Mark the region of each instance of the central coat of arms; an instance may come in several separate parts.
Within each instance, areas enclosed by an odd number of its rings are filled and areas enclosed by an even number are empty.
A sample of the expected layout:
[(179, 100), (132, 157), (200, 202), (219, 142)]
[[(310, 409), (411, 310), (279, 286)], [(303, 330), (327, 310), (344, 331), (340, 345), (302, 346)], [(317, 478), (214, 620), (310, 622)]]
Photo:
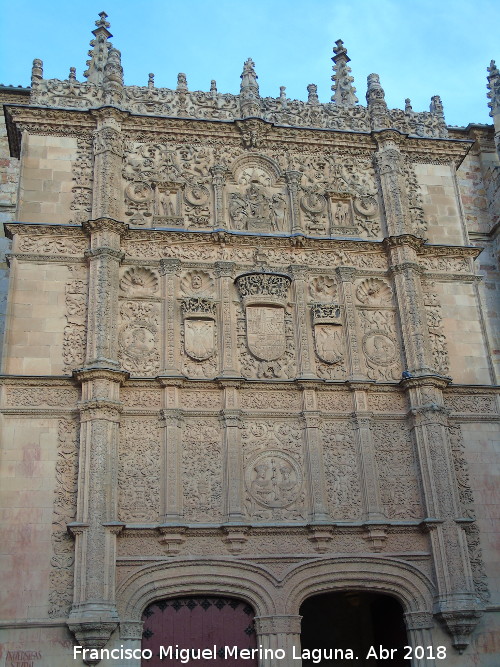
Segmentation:
[(270, 361), (278, 359), (284, 354), (286, 347), (284, 312), (284, 308), (277, 306), (261, 306), (255, 305), (246, 307), (247, 336), (248, 346), (251, 352), (258, 358), (265, 361)]

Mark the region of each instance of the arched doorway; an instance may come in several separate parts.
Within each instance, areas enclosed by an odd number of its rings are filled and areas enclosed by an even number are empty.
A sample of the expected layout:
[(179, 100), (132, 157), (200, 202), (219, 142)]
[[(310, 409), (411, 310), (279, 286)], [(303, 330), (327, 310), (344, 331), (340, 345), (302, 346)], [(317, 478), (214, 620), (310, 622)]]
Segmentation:
[[(337, 650), (330, 659), (335, 666), (352, 665), (361, 666), (389, 665), (393, 667), (407, 667), (409, 661), (404, 659), (405, 652), (403, 649), (408, 643), (402, 607), (398, 600), (388, 595), (361, 591), (343, 591), (316, 595), (305, 600), (301, 606), (299, 612), (302, 616), (301, 641), (302, 651), (321, 650), (321, 656), (327, 660), (330, 649)], [(313, 654), (303, 660), (303, 667), (318, 665), (317, 660), (313, 663)], [(348, 649), (352, 651), (357, 660), (349, 659)], [(381, 653), (380, 646), (388, 652)]]
[(254, 625), (254, 609), (244, 601), (234, 598), (219, 596), (189, 596), (160, 600), (151, 604), (144, 610), (142, 618), (144, 623), (142, 645), (142, 649), (150, 649), (154, 657), (143, 663), (149, 667), (160, 667), (167, 664), (181, 667), (186, 664), (187, 659), (194, 659), (198, 666), (209, 665), (216, 667), (257, 666), (257, 659), (242, 659), (234, 649), (253, 649), (257, 646)]

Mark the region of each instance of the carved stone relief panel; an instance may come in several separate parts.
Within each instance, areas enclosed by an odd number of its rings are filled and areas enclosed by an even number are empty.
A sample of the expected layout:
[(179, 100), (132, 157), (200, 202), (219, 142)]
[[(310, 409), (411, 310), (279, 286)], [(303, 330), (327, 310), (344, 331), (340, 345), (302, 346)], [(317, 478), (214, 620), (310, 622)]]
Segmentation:
[(353, 411), (353, 402), (352, 395), (346, 391), (321, 391), (317, 393), (318, 408), (322, 411), (335, 414), (345, 412), (349, 413)]
[(321, 440), (323, 444), (323, 455), (327, 488), (329, 510), (333, 519), (344, 520), (357, 520), (361, 518), (362, 508), (361, 491), (359, 483), (361, 474), (359, 466), (354, 434), (350, 424), (345, 421), (326, 421), (321, 428)]
[(345, 345), (343, 327), (339, 305), (330, 303), (311, 303), (311, 313), (314, 344), (316, 359), (316, 371), (319, 377), (326, 379), (345, 379), (346, 371), (344, 362), (345, 352)]
[(290, 153), (280, 159), (288, 164), (285, 168), (296, 170), (302, 174), (299, 199), (301, 212), (302, 228), (308, 233), (313, 234), (339, 236), (360, 236), (364, 238), (372, 238), (380, 236), (380, 209), (374, 169), (369, 158), (355, 157), (348, 155), (333, 155), (324, 150), (321, 155)]
[(140, 267), (133, 267), (123, 272), (120, 284), (120, 290), (129, 297), (145, 297), (158, 294), (158, 277), (156, 273), (148, 268)]
[(184, 273), (180, 282), (180, 287), (183, 294), (190, 297), (214, 297), (214, 279), (212, 275), (206, 271), (195, 269)]
[(138, 408), (158, 409), (162, 406), (161, 395), (161, 391), (158, 389), (144, 389), (129, 387), (125, 387), (120, 390), (120, 399), (125, 407)]
[(73, 177), (74, 185), (72, 189), (73, 199), (69, 209), (74, 212), (69, 222), (75, 224), (79, 224), (91, 218), (92, 210), (93, 163), (92, 141), (90, 136), (77, 136), (77, 154), (76, 159), (73, 165)]
[(183, 322), (181, 329), (181, 352), (183, 356), (182, 371), (187, 377), (214, 377), (217, 373), (218, 364), (217, 353), (217, 333), (215, 304), (212, 299), (199, 297), (184, 298), (181, 303)]
[(291, 311), (288, 306), (288, 290), (292, 280), (288, 276), (268, 273), (253, 273), (240, 276), (236, 281), (243, 308), (237, 305), (237, 337), (240, 356), (241, 371), (243, 376), (266, 379), (283, 378), (292, 378), (295, 373), (295, 345)]
[(119, 520), (126, 522), (157, 522), (159, 515), (160, 475), (162, 467), (159, 424), (157, 419), (142, 417), (138, 418), (123, 418), (120, 427), (119, 460), (118, 476), (119, 498)]
[(433, 282), (429, 280), (423, 280), (422, 285), (427, 324), (430, 341), (434, 369), (446, 376), (449, 372), (449, 365), (448, 348), (443, 326), (441, 306), (438, 299)]
[(213, 210), (213, 193), (209, 168), (213, 165), (212, 150), (208, 146), (182, 144), (172, 145), (165, 143), (147, 143), (129, 142), (126, 148), (123, 168), (125, 208), (125, 214), (132, 225), (149, 227), (156, 226), (205, 228), (214, 225), (210, 215)]
[(376, 421), (371, 427), (374, 444), (382, 501), (388, 519), (402, 520), (422, 517), (420, 485), (414, 448), (411, 436), (406, 423), (388, 421), (384, 422)]
[(240, 404), (242, 409), (251, 410), (300, 410), (300, 392), (288, 390), (274, 390), (256, 391), (244, 390), (240, 392)]
[(56, 485), (54, 491), (54, 498), (51, 539), (53, 550), (49, 580), (49, 603), (48, 616), (55, 618), (67, 617), (73, 600), (74, 541), (67, 531), (67, 524), (75, 520), (78, 484), (78, 470), (79, 428), (76, 421), (68, 419), (60, 419), (58, 426), (58, 447), (55, 474)]
[(368, 409), (375, 412), (390, 413), (404, 413), (408, 410), (407, 401), (405, 395), (402, 393), (391, 391), (392, 392), (378, 393), (369, 392), (367, 396), (368, 404)]
[(11, 387), (6, 387), (6, 394), (5, 399), (6, 405), (16, 407), (69, 407), (74, 408), (80, 396), (80, 391), (72, 386), (58, 387), (51, 387), (47, 386), (41, 387), (27, 387), (13, 386)]
[(289, 201), (286, 186), (281, 176), (279, 168), (273, 161), (266, 157), (253, 154), (236, 160), (231, 169), (232, 177), (226, 185), (229, 219), (231, 229), (265, 233), (274, 232), (290, 232)]
[(198, 522), (220, 522), (223, 516), (222, 497), (223, 474), (222, 443), (223, 435), (217, 418), (187, 419), (183, 431), (183, 439), (181, 473), (183, 489), (184, 517), (187, 521)]
[(63, 348), (62, 353), (64, 365), (63, 370), (67, 373), (71, 373), (73, 369), (83, 366), (85, 355), (87, 327), (87, 296), (88, 286), (86, 273), (83, 267), (70, 267), (71, 278), (65, 285), (66, 323), (63, 334)]
[(144, 376), (157, 374), (160, 366), (160, 336), (159, 332), (160, 312), (160, 304), (156, 301), (126, 299), (121, 301), (120, 306), (119, 333), (119, 359), (123, 367), (135, 375)]
[(496, 414), (496, 400), (494, 395), (459, 395), (445, 394), (445, 406), (453, 412), (458, 413)]
[(245, 510), (249, 518), (256, 520), (302, 520), (306, 518), (304, 479), (304, 468), (302, 430), (297, 421), (281, 420), (272, 422), (247, 420), (243, 424), (241, 437), (243, 450), (245, 493)]
[(371, 379), (391, 381), (401, 377), (401, 363), (397, 333), (395, 313), (392, 300), (392, 291), (389, 285), (385, 280), (377, 278), (367, 278), (357, 284), (355, 292), (362, 337), (361, 345), (365, 359), (368, 375)]

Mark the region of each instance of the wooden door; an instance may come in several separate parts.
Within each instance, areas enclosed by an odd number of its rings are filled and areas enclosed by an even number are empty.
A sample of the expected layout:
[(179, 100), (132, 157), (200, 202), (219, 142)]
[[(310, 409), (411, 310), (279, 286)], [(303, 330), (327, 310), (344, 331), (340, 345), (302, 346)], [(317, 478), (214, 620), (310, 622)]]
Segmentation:
[[(237, 599), (218, 596), (196, 596), (161, 600), (149, 605), (143, 613), (144, 628), (143, 633), (142, 648), (152, 650), (153, 658), (142, 663), (147, 667), (159, 667), (163, 665), (181, 666), (186, 664), (211, 667), (253, 667), (257, 665), (257, 659), (241, 659), (234, 654), (233, 647), (240, 649), (252, 649), (256, 647), (256, 640), (253, 609), (245, 602)], [(210, 651), (210, 658), (198, 657), (203, 649)], [(188, 663), (181, 661), (187, 654), (190, 659)], [(185, 650), (183, 654), (176, 652), (176, 648)], [(186, 649), (195, 653), (185, 653)]]

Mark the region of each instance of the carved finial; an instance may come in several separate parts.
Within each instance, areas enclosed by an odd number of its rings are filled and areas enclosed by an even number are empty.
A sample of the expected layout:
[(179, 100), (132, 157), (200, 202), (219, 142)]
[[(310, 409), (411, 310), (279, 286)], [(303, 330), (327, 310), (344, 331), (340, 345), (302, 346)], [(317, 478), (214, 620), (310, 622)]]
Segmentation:
[(308, 103), (313, 104), (318, 104), (319, 100), (317, 92), (317, 85), (315, 84), (310, 84), (307, 86), (308, 96)]
[(255, 62), (249, 57), (244, 64), (243, 71), (240, 76), (241, 80), (240, 91), (240, 106), (242, 117), (255, 116), (260, 116), (260, 100), (259, 87), (257, 81), (258, 77), (255, 72)]
[(493, 117), (500, 113), (500, 71), (496, 66), (495, 60), (491, 60), (490, 65), (487, 69), (488, 73), (487, 77), (488, 81), (487, 85), (488, 91), (487, 96), (489, 100), (488, 105), (490, 109), (490, 116)]
[(385, 101), (385, 93), (380, 83), (379, 75), (374, 73), (367, 76), (368, 85), (367, 90), (366, 97), (370, 114), (372, 129), (376, 130), (386, 128), (390, 126), (390, 120), (387, 105)]
[(210, 91), (210, 92), (215, 93), (217, 93), (217, 89), (216, 80), (211, 80)]
[(444, 110), (443, 105), (441, 99), (439, 95), (434, 95), (436, 96), (432, 96), (430, 104), (430, 112), (440, 117), (444, 117)]
[(148, 76), (148, 88), (154, 88), (154, 73), (149, 73)]
[(103, 11), (99, 13), (99, 15), (100, 19), (95, 21), (95, 25), (99, 28), (100, 27), (108, 28), (110, 27), (110, 23), (106, 20), (108, 16), (107, 13)]
[(188, 89), (186, 74), (184, 73), (179, 73), (177, 77), (177, 91), (187, 91)]
[(123, 84), (123, 69), (121, 65), (121, 53), (118, 49), (110, 48), (107, 61), (104, 67), (104, 71), (103, 86), (106, 91), (106, 102), (109, 104), (119, 104), (122, 98)]
[(356, 88), (352, 85), (355, 79), (350, 75), (351, 69), (347, 64), (350, 60), (347, 54), (347, 51), (343, 44), (343, 40), (336, 40), (336, 46), (332, 49), (335, 55), (331, 58), (334, 63), (333, 68), (333, 74), (331, 78), (334, 83), (331, 88), (333, 92), (331, 100), (340, 106), (353, 106), (359, 101), (355, 94)]
[(38, 59), (34, 59), (32, 64), (31, 81), (31, 87), (36, 86), (39, 82), (39, 81), (43, 79), (43, 64), (42, 60)]
[(112, 44), (108, 40), (112, 35), (109, 31), (110, 23), (106, 20), (107, 14), (101, 11), (99, 20), (95, 21), (96, 28), (92, 32), (95, 37), (90, 43), (92, 49), (88, 52), (90, 59), (86, 62), (88, 69), (84, 72), (84, 76), (90, 82), (98, 85), (102, 83), (104, 78), (104, 70), (108, 57), (108, 51), (112, 48)]
[(70, 81), (76, 81), (76, 68), (74, 67), (70, 67), (69, 76), (70, 77), (68, 77)]
[(280, 93), (279, 97), (282, 107), (285, 107), (287, 102), (286, 89), (286, 87), (284, 86), (280, 86)]
[(410, 98), (406, 98), (405, 101), (405, 113), (407, 114), (411, 114), (413, 111)]

